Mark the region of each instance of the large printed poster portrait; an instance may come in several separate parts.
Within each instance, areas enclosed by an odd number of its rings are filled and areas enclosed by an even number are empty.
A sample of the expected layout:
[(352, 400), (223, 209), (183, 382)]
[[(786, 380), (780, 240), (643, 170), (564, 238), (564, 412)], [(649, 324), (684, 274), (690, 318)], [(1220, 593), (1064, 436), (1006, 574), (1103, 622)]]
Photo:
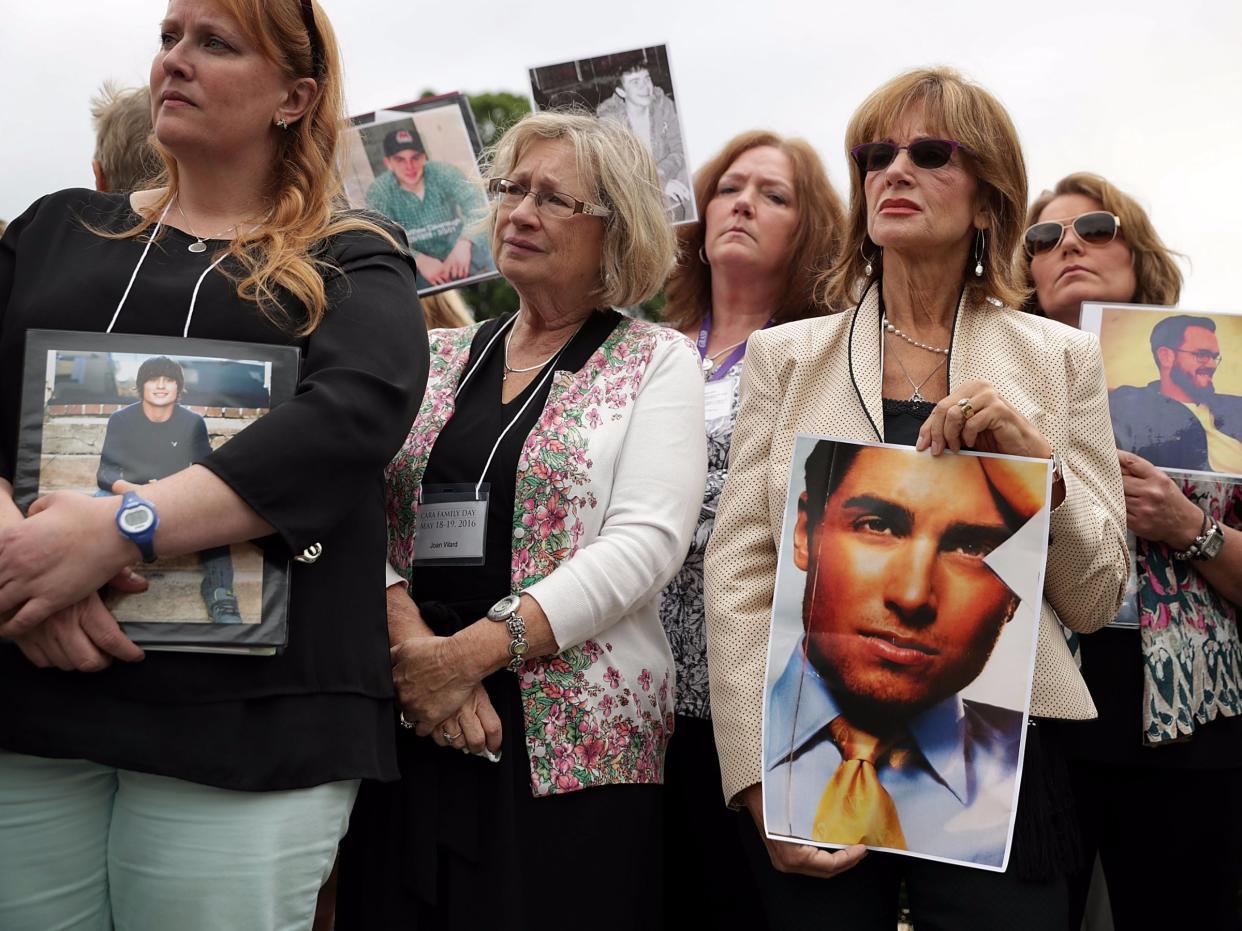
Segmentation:
[(1099, 337), (1109, 394), (1109, 405), (1118, 449), (1137, 454), (1160, 468), (1209, 477), (1242, 478), (1242, 316), (1228, 313), (1201, 313), (1171, 308), (1131, 305), (1083, 304), (1082, 326)]
[[(293, 394), (297, 374), (297, 348), (162, 337), (36, 330), (28, 333), (23, 389), (23, 411), (14, 497), (24, 510), (37, 497), (62, 490), (117, 500), (130, 491), (137, 493), (203, 459)], [(104, 601), (130, 637), (141, 644), (227, 644), (266, 647), (283, 646), (286, 634), (287, 561), (267, 557), (256, 543), (240, 543), (144, 564), (137, 570), (150, 581), (148, 591), (135, 594), (108, 593)]]
[(1051, 469), (1046, 461), (971, 453), (935, 457), (912, 449), (800, 435), (795, 444), (778, 565), (765, 689), (763, 798), (769, 837), (828, 847), (863, 843), (872, 848), (999, 871), (1007, 864), (1018, 792), (1046, 559)]
[(670, 219), (675, 223), (693, 222), (698, 219), (667, 46), (661, 45), (528, 69), (535, 110), (585, 110), (603, 119), (618, 122), (630, 127), (653, 155)]
[(467, 100), (461, 93), (428, 98), (352, 118), (353, 126), (342, 135), (341, 160), (347, 199), (353, 207), (370, 209), (385, 215), (404, 229), (416, 263), (418, 294), (424, 295), (498, 277), (491, 252), (485, 191), (478, 163), (482, 145)]

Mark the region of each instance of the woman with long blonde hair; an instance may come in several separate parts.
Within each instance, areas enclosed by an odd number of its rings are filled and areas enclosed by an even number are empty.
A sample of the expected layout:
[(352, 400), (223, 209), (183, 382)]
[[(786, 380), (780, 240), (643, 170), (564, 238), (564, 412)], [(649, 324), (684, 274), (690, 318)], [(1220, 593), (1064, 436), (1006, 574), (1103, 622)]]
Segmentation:
[[(307, 928), (361, 779), (396, 776), (383, 577), (383, 467), (399, 447), (421, 399), (429, 359), (410, 258), (392, 229), (341, 208), (334, 158), (343, 113), (339, 54), (329, 22), (314, 0), (173, 0), (162, 20), (150, 81), (155, 137), (165, 170), (153, 189), (122, 196), (70, 189), (44, 197), (12, 224), (0, 242), (0, 633), (0, 696), (9, 711), (0, 722), (0, 927)], [(24, 337), (34, 327), (297, 346), (301, 357), (297, 393), (193, 465), (150, 484), (131, 483), (122, 497), (55, 492), (22, 513), (12, 500)], [(146, 586), (129, 565), (259, 539), (268, 555), (290, 560), (288, 645), (275, 656), (147, 651), (129, 640), (97, 594), (106, 583), (132, 591)], [(142, 422), (139, 429), (157, 443), (161, 424)]]

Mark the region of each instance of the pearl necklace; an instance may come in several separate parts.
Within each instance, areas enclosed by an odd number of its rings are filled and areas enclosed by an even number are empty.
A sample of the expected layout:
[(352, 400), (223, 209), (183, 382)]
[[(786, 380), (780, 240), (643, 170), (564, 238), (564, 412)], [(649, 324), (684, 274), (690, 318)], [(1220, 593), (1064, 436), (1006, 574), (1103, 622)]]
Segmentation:
[(890, 322), (886, 317), (882, 317), (882, 325), (886, 332), (892, 333), (898, 336), (910, 344), (918, 348), (935, 353), (948, 355), (949, 349), (934, 346), (920, 342), (912, 338)]

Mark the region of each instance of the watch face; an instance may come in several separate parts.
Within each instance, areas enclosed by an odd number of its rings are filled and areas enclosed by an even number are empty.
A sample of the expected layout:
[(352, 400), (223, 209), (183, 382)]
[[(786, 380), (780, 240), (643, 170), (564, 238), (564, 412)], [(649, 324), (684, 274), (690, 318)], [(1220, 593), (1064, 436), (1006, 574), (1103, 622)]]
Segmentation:
[(1218, 524), (1213, 524), (1211, 530), (1201, 548), (1201, 559), (1211, 559), (1217, 556), (1222, 548), (1224, 543), (1224, 536)]
[(126, 533), (141, 533), (151, 527), (154, 521), (154, 514), (151, 508), (145, 505), (138, 505), (125, 509), (119, 516), (120, 524)]
[(493, 621), (503, 621), (516, 611), (520, 603), (520, 597), (512, 594), (501, 599), (493, 605), (487, 614), (488, 618)]

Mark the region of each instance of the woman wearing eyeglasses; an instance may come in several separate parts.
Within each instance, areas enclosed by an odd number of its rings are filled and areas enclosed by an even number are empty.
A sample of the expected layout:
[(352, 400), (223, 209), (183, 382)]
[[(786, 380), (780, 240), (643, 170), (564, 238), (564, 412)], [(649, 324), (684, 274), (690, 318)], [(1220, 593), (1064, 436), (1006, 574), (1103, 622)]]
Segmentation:
[[(1128, 527), (1136, 536), (1138, 629), (1114, 625), (1080, 641), (1082, 670), (1099, 710), (1098, 720), (1061, 725), (1087, 854), (1086, 867), (1070, 878), (1070, 929), (1080, 926), (1090, 879), (1090, 866), (1097, 851), (1108, 882), (1108, 897), (1116, 927), (1234, 928), (1240, 867), (1239, 840), (1242, 835), (1242, 648), (1237, 631), (1242, 597), (1242, 484), (1165, 474), (1137, 455), (1119, 453), (1126, 495)], [(1032, 308), (1076, 326), (1082, 301), (1176, 305), (1182, 274), (1139, 203), (1097, 174), (1068, 175), (1031, 205), (1024, 242), (1027, 272), (1034, 289)], [(1157, 894), (1134, 878), (1148, 873), (1151, 851), (1194, 851), (1194, 883), (1175, 895)], [(1211, 519), (1220, 527), (1222, 545), (1190, 553), (1188, 548)]]
[[(824, 279), (828, 303), (842, 312), (757, 332), (750, 340), (726, 486), (707, 556), (706, 579), (711, 700), (726, 797), (754, 817), (748, 846), (773, 927), (791, 927), (811, 921), (855, 929), (892, 928), (903, 879), (916, 923), (955, 928), (1064, 928), (1066, 906), (1065, 872), (1075, 849), (1056, 816), (1069, 788), (1057, 789), (1055, 747), (1042, 747), (1041, 728), (1030, 728), (1010, 866), (1002, 873), (850, 848), (836, 851), (766, 839), (760, 780), (765, 768), (761, 730), (765, 668), (780, 533), (795, 434), (807, 433), (911, 445), (934, 455), (964, 447), (1054, 460), (1051, 533), (1031, 710), (1038, 717), (1091, 718), (1095, 708), (1070, 654), (1061, 625), (1088, 632), (1108, 623), (1120, 601), (1126, 569), (1123, 495), (1110, 429), (1102, 366), (1095, 338), (1017, 310), (1025, 293), (1011, 261), (1021, 235), (1026, 195), (1025, 167), (1015, 131), (1005, 110), (988, 92), (946, 68), (905, 73), (876, 90), (851, 118), (846, 144), (854, 165), (844, 256)], [(964, 727), (927, 746), (911, 735), (875, 734), (876, 740), (912, 739), (910, 755), (899, 764), (877, 759), (879, 784), (914, 777), (945, 787), (950, 779), (930, 761), (972, 780), (977, 738)], [(924, 709), (902, 705), (899, 690), (878, 697), (895, 720), (915, 720)], [(834, 704), (850, 708), (849, 677), (824, 685)], [(975, 813), (974, 794), (942, 798), (968, 821)], [(953, 859), (979, 856), (963, 834)], [(886, 625), (914, 623), (890, 607)]]
[(519, 121), (500, 141), (490, 160), (493, 255), (522, 300), (518, 313), (469, 328), (433, 332), (430, 385), (409, 439), (388, 470), (389, 556), (397, 575), (387, 594), (395, 680), (405, 729), (398, 736), (403, 783), (364, 786), (342, 857), (338, 928), (533, 928), (558, 906), (548, 898), (605, 883), (609, 924), (640, 928), (659, 911), (662, 759), (673, 721), (674, 663), (658, 615), (659, 593), (688, 549), (706, 471), (702, 379), (695, 347), (676, 331), (624, 317), (609, 307), (639, 303), (659, 289), (673, 262), (675, 241), (664, 211), (654, 163), (640, 141), (626, 128), (580, 115), (542, 112)]

